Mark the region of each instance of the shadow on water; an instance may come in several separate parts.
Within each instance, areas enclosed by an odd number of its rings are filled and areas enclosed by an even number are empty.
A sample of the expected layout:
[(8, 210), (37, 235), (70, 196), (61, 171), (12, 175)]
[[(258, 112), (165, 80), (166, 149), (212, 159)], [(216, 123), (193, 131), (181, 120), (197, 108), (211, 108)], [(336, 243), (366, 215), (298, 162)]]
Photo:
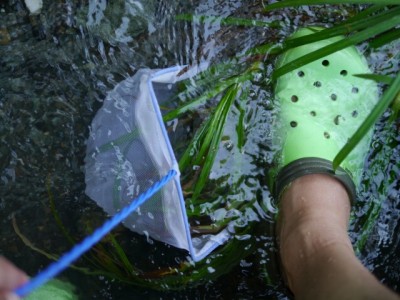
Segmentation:
[[(13, 226), (13, 219), (21, 232), (37, 247), (58, 255), (72, 247), (55, 222), (51, 207), (52, 200), (69, 234), (80, 240), (103, 222), (107, 216), (85, 194), (84, 166), (85, 148), (91, 122), (107, 93), (119, 82), (132, 75), (142, 67), (156, 68), (205, 62), (213, 64), (220, 63), (266, 41), (280, 42), (297, 27), (313, 24), (330, 24), (350, 16), (357, 8), (306, 8), (266, 14), (262, 12), (262, 1), (216, 1), (211, 0), (173, 1), (78, 1), (74, 0), (44, 1), (41, 15), (30, 16), (22, 0), (2, 0), (0, 4), (0, 199), (1, 238), (0, 252), (33, 276), (51, 262), (48, 258), (33, 251), (17, 235)], [(246, 179), (238, 185), (236, 190), (247, 200), (256, 200), (248, 215), (248, 232), (236, 237), (243, 249), (235, 249), (239, 254), (225, 265), (216, 263), (223, 255), (223, 251), (209, 257), (203, 264), (209, 266), (198, 283), (188, 281), (186, 289), (178, 291), (158, 286), (162, 291), (126, 284), (102, 275), (88, 276), (70, 268), (60, 276), (75, 284), (83, 299), (158, 299), (249, 298), (286, 299), (287, 292), (281, 283), (273, 234), (275, 208), (266, 185), (266, 174), (273, 157), (273, 147), (270, 142), (270, 121), (273, 105), (272, 90), (256, 78), (250, 84), (250, 91), (245, 110), (246, 141), (242, 155), (241, 173)], [(378, 222), (370, 228), (365, 247), (360, 250), (360, 259), (384, 282), (399, 292), (400, 211), (399, 124), (387, 126), (384, 120), (378, 124), (359, 201), (355, 208), (350, 233), (355, 243), (359, 240), (362, 229), (356, 219), (368, 216), (371, 203), (384, 199), (382, 207), (377, 208)], [(183, 252), (137, 235), (119, 226), (115, 232), (115, 236), (138, 268), (154, 273), (155, 278), (168, 271), (168, 266), (177, 266), (187, 256)], [(270, 28), (221, 25), (221, 19), (207, 19), (203, 22), (176, 21), (175, 15), (190, 14), (225, 17), (230, 16), (279, 22), (283, 26)], [(398, 57), (394, 57), (396, 45), (374, 52), (366, 52), (372, 67), (387, 74), (398, 72)], [(225, 179), (229, 170), (226, 166), (220, 171), (222, 191), (229, 192), (229, 179)], [(239, 153), (228, 145), (220, 154), (233, 162)], [(234, 139), (234, 128), (227, 127), (225, 144)], [(267, 75), (271, 73), (274, 61), (265, 57), (265, 68)], [(86, 266), (84, 260), (79, 266)]]

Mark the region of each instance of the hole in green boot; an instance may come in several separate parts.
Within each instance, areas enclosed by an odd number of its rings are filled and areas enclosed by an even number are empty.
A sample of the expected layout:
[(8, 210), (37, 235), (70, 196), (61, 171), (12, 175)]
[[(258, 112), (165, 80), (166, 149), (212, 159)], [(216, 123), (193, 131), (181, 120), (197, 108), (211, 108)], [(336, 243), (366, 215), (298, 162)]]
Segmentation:
[(329, 61), (327, 60), (323, 60), (322, 63), (322, 65), (326, 67), (329, 66)]
[(356, 93), (355, 94), (359, 92), (359, 89), (357, 87), (353, 87), (352, 89), (352, 93)]
[(295, 127), (297, 126), (297, 122), (295, 121), (291, 121), (290, 124), (290, 126), (294, 128)]
[(340, 73), (340, 75), (345, 76), (347, 76), (347, 71), (346, 70), (342, 70)]
[(321, 87), (321, 85), (322, 85), (320, 81), (316, 81), (316, 83), (315, 81), (313, 85), (316, 87)]
[(300, 77), (304, 77), (305, 73), (302, 71), (300, 71), (296, 74)]
[(335, 125), (339, 125), (339, 124), (341, 120), (343, 121), (344, 120), (341, 115), (337, 115), (334, 119), (334, 123)]
[(324, 136), (327, 140), (328, 139), (330, 138), (330, 134), (328, 132), (324, 132)]
[(311, 111), (310, 114), (311, 116), (315, 117), (316, 116), (316, 112), (315, 111)]
[(293, 102), (297, 102), (298, 101), (298, 97), (295, 95), (294, 94), (291, 98), (292, 103)]
[(330, 100), (336, 101), (337, 99), (337, 95), (333, 93), (334, 94), (331, 94), (330, 98), (332, 99)]
[(357, 110), (354, 110), (352, 113), (352, 117), (354, 117), (354, 118), (358, 116), (358, 114)]

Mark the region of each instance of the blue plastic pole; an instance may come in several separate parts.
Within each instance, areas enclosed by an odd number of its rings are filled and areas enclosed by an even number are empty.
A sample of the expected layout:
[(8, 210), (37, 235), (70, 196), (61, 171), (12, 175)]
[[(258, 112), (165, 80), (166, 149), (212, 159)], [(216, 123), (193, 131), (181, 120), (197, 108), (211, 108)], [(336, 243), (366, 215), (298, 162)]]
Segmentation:
[(81, 243), (76, 245), (68, 252), (61, 256), (59, 260), (51, 264), (44, 270), (35, 277), (14, 291), (14, 293), (21, 297), (25, 296), (48, 281), (56, 276), (70, 265), (74, 261), (87, 251), (134, 211), (147, 200), (155, 194), (178, 173), (172, 168), (164, 177), (154, 184), (146, 191), (140, 195), (128, 205), (106, 222), (99, 228), (94, 231), (93, 234), (85, 238)]

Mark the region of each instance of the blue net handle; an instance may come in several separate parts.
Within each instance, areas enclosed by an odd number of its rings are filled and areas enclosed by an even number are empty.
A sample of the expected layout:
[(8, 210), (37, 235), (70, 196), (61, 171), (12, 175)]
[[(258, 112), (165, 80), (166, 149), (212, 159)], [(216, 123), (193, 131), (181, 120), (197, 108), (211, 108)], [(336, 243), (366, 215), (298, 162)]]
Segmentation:
[(134, 211), (147, 200), (156, 193), (178, 173), (172, 169), (162, 178), (151, 186), (148, 190), (141, 194), (128, 205), (106, 222), (99, 228), (94, 231), (93, 234), (85, 238), (81, 243), (76, 245), (68, 252), (61, 256), (59, 260), (51, 264), (44, 270), (35, 277), (20, 287), (14, 290), (14, 293), (21, 297), (25, 296), (48, 281), (56, 276), (70, 265), (74, 261), (87, 251)]

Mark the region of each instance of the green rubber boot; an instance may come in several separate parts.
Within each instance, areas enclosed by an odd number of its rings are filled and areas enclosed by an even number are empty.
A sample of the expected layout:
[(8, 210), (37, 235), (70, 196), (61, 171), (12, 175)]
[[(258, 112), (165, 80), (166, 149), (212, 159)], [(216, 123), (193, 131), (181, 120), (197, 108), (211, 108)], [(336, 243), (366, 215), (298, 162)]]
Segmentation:
[(72, 284), (57, 279), (53, 279), (30, 294), (24, 299), (29, 300), (78, 300), (78, 297), (74, 294), (75, 288)]
[[(371, 141), (372, 131), (362, 140), (335, 172), (332, 167), (332, 161), (339, 151), (358, 128), (372, 109), (378, 100), (378, 89), (375, 81), (362, 79), (352, 75), (371, 73), (364, 57), (360, 55), (355, 47), (349, 47), (306, 65), (282, 76), (277, 80), (275, 90), (279, 109), (277, 126), (275, 134), (275, 141), (281, 150), (278, 156), (277, 169), (275, 173), (275, 181), (274, 194), (278, 200), (283, 189), (295, 179), (303, 175), (319, 173), (328, 174), (338, 179), (345, 187), (353, 203), (356, 197), (356, 187), (360, 182), (365, 158)], [(335, 37), (290, 49), (280, 57), (277, 68), (299, 57), (337, 41), (344, 37)], [(310, 34), (322, 28), (302, 28), (291, 37), (294, 38)]]

